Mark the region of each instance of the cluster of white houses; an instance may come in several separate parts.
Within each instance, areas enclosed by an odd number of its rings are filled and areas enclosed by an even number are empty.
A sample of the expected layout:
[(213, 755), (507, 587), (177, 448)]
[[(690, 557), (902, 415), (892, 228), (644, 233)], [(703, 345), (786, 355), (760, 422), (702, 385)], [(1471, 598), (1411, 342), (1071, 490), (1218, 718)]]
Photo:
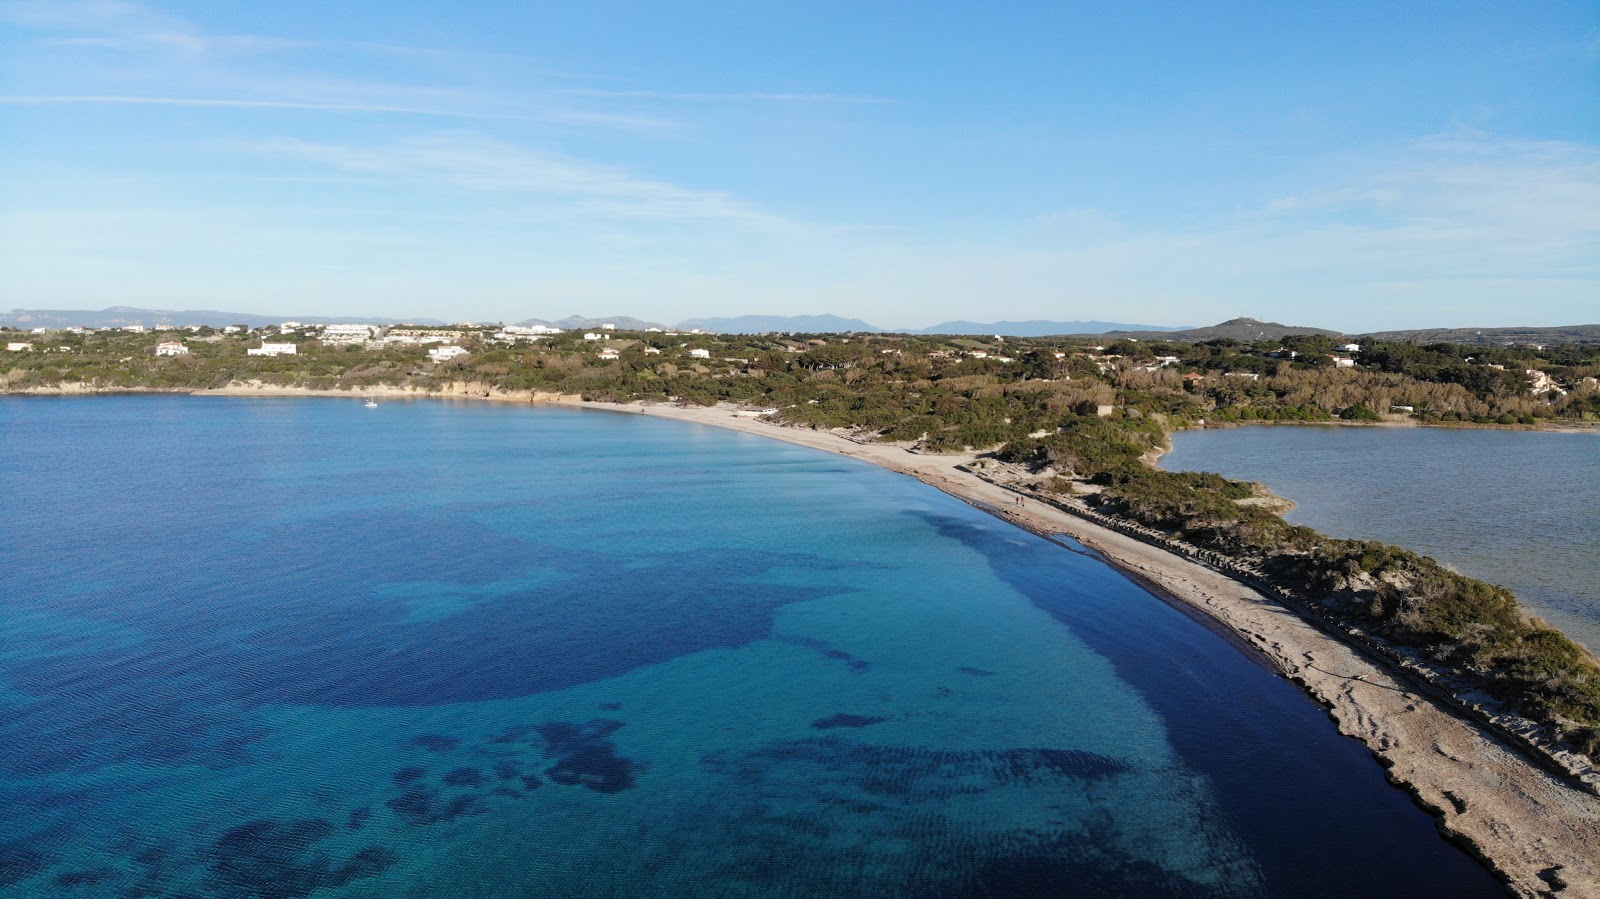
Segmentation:
[(297, 345), (290, 342), (273, 342), (263, 341), (260, 347), (247, 349), (247, 355), (264, 356), (297, 355)]
[[(564, 333), (563, 329), (546, 325), (483, 326), (463, 324), (449, 326), (381, 325), (355, 323), (318, 326), (288, 321), (254, 330), (263, 336), (259, 346), (246, 349), (249, 356), (269, 357), (299, 354), (296, 342), (267, 339), (301, 334), (318, 339), (323, 345), (376, 347), (437, 344), (426, 351), (429, 361), (442, 364), (471, 353), (455, 341), (471, 340), (510, 344), (537, 341)], [(1105, 352), (1104, 346), (1089, 346), (1077, 351), (1052, 350), (1055, 359), (1076, 356), (1086, 358), (1102, 372), (1134, 366), (1151, 373), (1183, 364), (1179, 356), (1159, 356), (1144, 362)], [(1585, 392), (1600, 390), (1600, 381), (1588, 376), (1564, 385), (1542, 370), (1523, 370), (1531, 394), (1563, 396), (1570, 390)], [(603, 361), (619, 361), (622, 350), (639, 342), (629, 339), (612, 340), (615, 324), (600, 324), (596, 330), (582, 333), (583, 340), (597, 344), (597, 358)], [(1015, 358), (981, 349), (939, 349), (926, 353), (932, 359), (965, 357), (1007, 363), (1016, 362)], [(134, 323), (117, 328), (33, 328), (30, 335), (49, 335), (52, 331), (80, 335), (104, 331), (147, 333), (152, 329)], [(1348, 342), (1327, 355), (1335, 368), (1355, 368), (1361, 345)], [(159, 357), (187, 356), (191, 349), (179, 340), (162, 340), (152, 351)], [(6, 341), (6, 352), (71, 351), (69, 346), (36, 347), (33, 340)], [(785, 340), (781, 349), (794, 354), (827, 342), (813, 338), (802, 344)], [(692, 360), (711, 360), (712, 350), (680, 344)], [(1258, 372), (1231, 371), (1219, 373), (1225, 378), (1256, 381), (1263, 376)], [(1281, 346), (1269, 354), (1276, 359), (1294, 359), (1302, 354)], [(652, 327), (645, 330), (670, 336), (702, 333), (699, 329), (683, 332)], [(238, 325), (215, 329), (223, 334), (239, 335), (248, 330)], [(1191, 373), (1183, 376), (1186, 383), (1206, 380), (1209, 376)], [(644, 354), (661, 355), (660, 348), (644, 345)], [(187, 326), (181, 330), (201, 332), (200, 326)], [(1488, 367), (1504, 371), (1506, 366), (1490, 363)], [(900, 349), (881, 349), (881, 353), (901, 353)], [(214, 342), (219, 337), (201, 337)], [(1402, 406), (1393, 411), (1410, 411)], [(160, 328), (168, 332), (179, 328)]]

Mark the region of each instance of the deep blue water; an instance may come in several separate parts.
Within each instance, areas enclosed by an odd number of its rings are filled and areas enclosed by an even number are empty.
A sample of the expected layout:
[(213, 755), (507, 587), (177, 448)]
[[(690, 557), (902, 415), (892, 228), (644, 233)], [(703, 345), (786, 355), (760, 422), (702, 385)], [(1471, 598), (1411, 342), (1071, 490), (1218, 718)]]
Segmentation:
[(1019, 532), (928, 487), (856, 461), (720, 430), (621, 414), (424, 402), (124, 397), (84, 399), (0, 398), (0, 892), (8, 896), (1246, 896), (1499, 896), (1496, 886), (1296, 690), (1093, 557)]
[(1286, 518), (1336, 536), (1377, 539), (1420, 552), (1466, 574), (1510, 587), (1530, 608), (1596, 652), (1600, 652), (1600, 431), (1534, 432), (1470, 429), (1259, 426), (1230, 429), (1179, 432), (1161, 466), (1173, 470), (1206, 470), (1264, 483), (1299, 504)]

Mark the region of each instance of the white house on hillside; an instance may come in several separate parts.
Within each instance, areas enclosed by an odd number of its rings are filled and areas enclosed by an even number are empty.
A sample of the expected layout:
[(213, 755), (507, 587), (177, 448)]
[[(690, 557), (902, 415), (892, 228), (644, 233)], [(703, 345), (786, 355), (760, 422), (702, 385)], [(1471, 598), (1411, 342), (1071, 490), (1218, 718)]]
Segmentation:
[(178, 356), (190, 354), (190, 349), (181, 343), (173, 341), (159, 343), (154, 350), (156, 356)]
[(437, 363), (445, 362), (463, 355), (467, 355), (468, 351), (463, 347), (452, 345), (448, 345), (429, 349), (428, 354), (430, 360)]
[(338, 344), (345, 344), (362, 343), (376, 336), (377, 329), (371, 325), (359, 324), (332, 324), (323, 328), (320, 338), (323, 343)]
[(289, 342), (268, 342), (264, 341), (260, 347), (247, 349), (247, 355), (262, 356), (297, 355), (297, 345)]

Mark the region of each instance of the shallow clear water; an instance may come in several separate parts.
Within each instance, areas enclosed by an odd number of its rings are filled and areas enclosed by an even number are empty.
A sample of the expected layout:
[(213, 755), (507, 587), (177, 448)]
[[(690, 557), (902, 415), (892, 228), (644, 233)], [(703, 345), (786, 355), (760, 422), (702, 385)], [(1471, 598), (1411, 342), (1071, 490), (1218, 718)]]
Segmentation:
[(0, 832), (0, 888), (8, 896), (269, 896), (1499, 895), (1495, 882), (1436, 833), (1358, 744), (1337, 736), (1322, 711), (1209, 632), (1092, 557), (1022, 533), (916, 482), (850, 459), (708, 428), (621, 414), (418, 402), (126, 397), (0, 400)]
[(1160, 463), (1166, 469), (1215, 471), (1231, 477), (1263, 482), (1299, 505), (1286, 518), (1335, 536), (1383, 540), (1425, 554), (1463, 573), (1512, 588), (1530, 608), (1594, 651), (1600, 652), (1600, 432), (1528, 432), (1462, 429), (1257, 426), (1232, 429), (1179, 432), (1173, 436), (1174, 449)]

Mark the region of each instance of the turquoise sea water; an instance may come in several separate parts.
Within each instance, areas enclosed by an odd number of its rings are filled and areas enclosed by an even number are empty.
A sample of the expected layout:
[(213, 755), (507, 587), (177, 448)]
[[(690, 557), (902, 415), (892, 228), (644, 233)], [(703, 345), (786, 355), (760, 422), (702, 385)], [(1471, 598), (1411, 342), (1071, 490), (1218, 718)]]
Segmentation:
[(1088, 554), (1032, 537), (914, 481), (851, 460), (740, 434), (623, 414), (421, 402), (128, 397), (84, 399), (0, 398), (0, 892), (8, 896), (295, 897), (392, 896), (1490, 896), (1499, 888), (1383, 778), (1377, 765), (1293, 688)]
[(1336, 536), (1383, 540), (1427, 555), (1465, 574), (1510, 587), (1532, 609), (1596, 652), (1600, 652), (1600, 431), (1534, 432), (1465, 429), (1276, 426), (1181, 432), (1173, 436), (1174, 449), (1160, 463), (1169, 470), (1207, 470), (1265, 483), (1299, 505), (1286, 518)]

